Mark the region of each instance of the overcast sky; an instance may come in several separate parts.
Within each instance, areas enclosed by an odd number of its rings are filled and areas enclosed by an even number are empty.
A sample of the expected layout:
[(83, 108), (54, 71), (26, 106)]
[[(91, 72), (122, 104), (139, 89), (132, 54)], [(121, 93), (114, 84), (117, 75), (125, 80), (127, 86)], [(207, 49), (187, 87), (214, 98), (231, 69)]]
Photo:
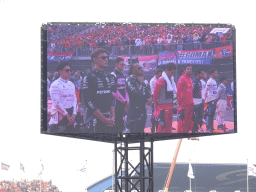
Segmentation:
[[(43, 23), (52, 22), (109, 22), (186, 23), (226, 23), (235, 25), (237, 32), (236, 52), (237, 56), (238, 123), (238, 134), (232, 134), (200, 138), (200, 141), (190, 141), (183, 139), (178, 157), (177, 162), (186, 162), (190, 159), (195, 163), (246, 163), (246, 159), (250, 159), (251, 163), (256, 164), (255, 142), (255, 111), (256, 105), (254, 101), (255, 95), (255, 44), (255, 25), (253, 21), (255, 11), (251, 1), (244, 0), (242, 4), (235, 1), (185, 1), (131, 1), (123, 3), (111, 0), (105, 1), (83, 1), (79, 0), (67, 1), (54, 1), (46, 0), (42, 1), (22, 0), (0, 0), (0, 37), (1, 89), (1, 111), (2, 109), (0, 132), (0, 161), (11, 166), (9, 171), (0, 170), (0, 179), (16, 179), (23, 178), (36, 179), (40, 169), (40, 160), (41, 158), (45, 168), (43, 179), (47, 181), (52, 178), (54, 184), (63, 192), (78, 191), (83, 191), (84, 187), (95, 182), (112, 173), (114, 144), (45, 135), (40, 135), (40, 80), (41, 75), (40, 48), (40, 28)], [(160, 141), (154, 143), (154, 162), (171, 162), (173, 157), (178, 140), (171, 141)], [(88, 169), (87, 178), (76, 170), (85, 165), (87, 159)], [(19, 170), (20, 161), (25, 167), (25, 174)], [(137, 161), (137, 156), (133, 156), (133, 161)]]

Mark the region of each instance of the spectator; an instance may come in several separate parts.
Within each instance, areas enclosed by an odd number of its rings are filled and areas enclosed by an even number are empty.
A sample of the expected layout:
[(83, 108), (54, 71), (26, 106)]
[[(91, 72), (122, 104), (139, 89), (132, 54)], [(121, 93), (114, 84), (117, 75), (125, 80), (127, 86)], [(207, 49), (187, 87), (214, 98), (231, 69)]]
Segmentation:
[(220, 36), (222, 44), (225, 45), (226, 45), (227, 35), (225, 32), (224, 34), (223, 34)]
[(187, 39), (188, 45), (188, 50), (193, 50), (193, 43), (192, 45), (193, 41), (193, 35), (191, 32), (190, 36), (189, 34)]
[(193, 39), (194, 45), (194, 49), (199, 49), (199, 42), (200, 44), (198, 32), (197, 31), (194, 35)]
[(161, 36), (157, 39), (157, 43), (160, 44), (162, 43), (163, 39), (162, 40)]
[(213, 38), (211, 34), (208, 34), (206, 37), (206, 49), (211, 49), (212, 47), (212, 42)]

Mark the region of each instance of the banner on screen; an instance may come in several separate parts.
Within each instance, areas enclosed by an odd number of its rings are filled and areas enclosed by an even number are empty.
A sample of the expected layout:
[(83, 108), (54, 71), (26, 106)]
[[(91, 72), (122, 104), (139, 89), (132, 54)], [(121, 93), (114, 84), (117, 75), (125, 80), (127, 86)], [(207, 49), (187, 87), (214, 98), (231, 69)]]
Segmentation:
[(213, 49), (210, 49), (206, 50), (197, 50), (183, 51), (179, 51), (178, 54), (178, 63), (176, 64), (197, 64), (206, 65), (210, 65), (212, 60), (213, 54), (214, 53)]
[(216, 58), (222, 58), (231, 57), (233, 54), (233, 49), (232, 45), (230, 45), (228, 46), (215, 48)]
[(158, 65), (164, 65), (168, 63), (172, 62), (176, 64), (176, 58), (177, 60), (175, 52), (172, 52), (166, 51), (164, 52), (160, 52), (159, 55), (158, 61)]
[(74, 52), (75, 51), (71, 51), (69, 52), (59, 53), (47, 52), (47, 60), (48, 62), (55, 61), (67, 61), (73, 56)]
[(158, 55), (154, 55), (150, 56), (142, 56), (138, 57), (139, 65), (140, 63), (143, 67), (143, 70), (146, 71), (146, 72), (155, 70), (157, 65)]

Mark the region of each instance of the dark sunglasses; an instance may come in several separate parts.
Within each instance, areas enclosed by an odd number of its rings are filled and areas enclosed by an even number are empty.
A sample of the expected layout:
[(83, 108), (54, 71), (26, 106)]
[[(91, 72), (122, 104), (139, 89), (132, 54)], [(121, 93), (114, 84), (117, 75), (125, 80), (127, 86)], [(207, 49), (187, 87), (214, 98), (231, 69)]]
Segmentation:
[(141, 70), (142, 70), (142, 67), (139, 67), (136, 69)]
[(109, 56), (103, 56), (101, 57), (97, 57), (102, 59), (104, 60), (107, 59), (109, 60)]
[(67, 72), (72, 72), (72, 70), (70, 69), (65, 69), (65, 72), (69, 73)]

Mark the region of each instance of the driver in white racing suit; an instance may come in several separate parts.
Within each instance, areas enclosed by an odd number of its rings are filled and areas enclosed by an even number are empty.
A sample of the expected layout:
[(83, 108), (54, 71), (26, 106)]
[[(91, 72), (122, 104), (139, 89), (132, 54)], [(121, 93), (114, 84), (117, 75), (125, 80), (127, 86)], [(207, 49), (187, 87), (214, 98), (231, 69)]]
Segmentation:
[(47, 132), (49, 133), (66, 132), (71, 132), (71, 133), (75, 131), (74, 126), (74, 124), (77, 112), (77, 100), (75, 92), (75, 87), (74, 85), (69, 79), (72, 71), (69, 63), (65, 62), (61, 62), (57, 67), (57, 71), (59, 72), (60, 76), (58, 79), (53, 82), (50, 88), (50, 95), (52, 102), (51, 118), (50, 119), (48, 128)]

